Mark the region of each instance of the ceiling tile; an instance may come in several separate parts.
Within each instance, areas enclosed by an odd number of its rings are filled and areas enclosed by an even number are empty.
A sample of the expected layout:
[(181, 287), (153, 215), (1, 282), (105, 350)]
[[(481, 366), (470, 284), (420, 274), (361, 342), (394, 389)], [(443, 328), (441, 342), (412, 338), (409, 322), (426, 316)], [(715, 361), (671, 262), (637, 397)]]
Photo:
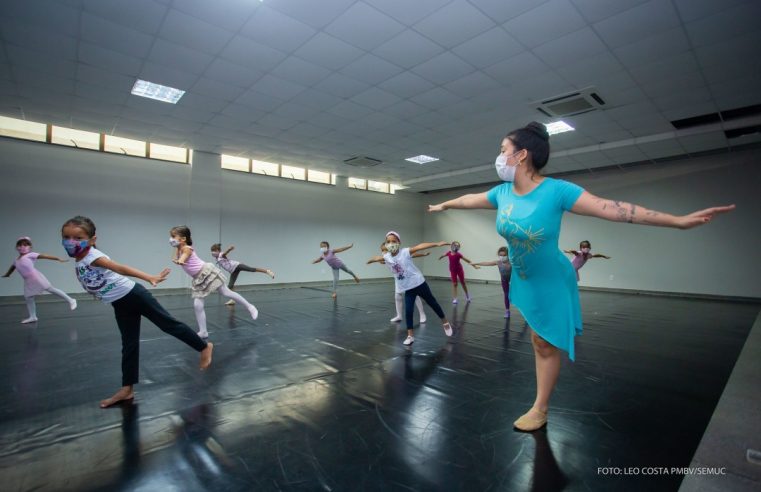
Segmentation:
[(239, 65), (258, 70), (270, 70), (283, 61), (287, 56), (285, 53), (242, 36), (234, 36), (220, 54), (221, 57)]
[(594, 31), (587, 27), (561, 37), (533, 49), (533, 53), (545, 62), (548, 66), (557, 68), (576, 63), (577, 60), (596, 55), (601, 53), (609, 51)]
[(452, 51), (470, 64), (478, 68), (482, 68), (493, 65), (498, 62), (509, 58), (516, 55), (524, 50), (523, 46), (519, 43), (501, 27), (495, 27), (469, 40), (454, 47)]
[(84, 11), (81, 16), (81, 36), (83, 40), (88, 41), (94, 44), (122, 53), (140, 58), (147, 56), (153, 42), (153, 36), (144, 33), (95, 16)]
[(444, 6), (452, 0), (418, 0), (411, 2), (408, 0), (366, 0), (364, 1), (409, 27), (422, 19), (444, 7)]
[(474, 71), (472, 66), (450, 52), (445, 52), (412, 69), (414, 73), (436, 84), (443, 84), (462, 77)]
[(301, 59), (295, 56), (290, 56), (272, 70), (271, 74), (290, 81), (303, 85), (310, 86), (314, 85), (323, 80), (331, 74), (330, 70)]
[(356, 2), (323, 30), (328, 33), (352, 45), (367, 51), (373, 50), (380, 45), (405, 29), (403, 25), (387, 15), (364, 3)]
[(265, 5), (259, 7), (251, 18), (243, 27), (240, 34), (277, 50), (288, 53), (292, 52), (313, 36), (317, 32), (313, 28)]
[(415, 30), (426, 36), (444, 47), (451, 48), (488, 30), (495, 26), (494, 22), (465, 0), (456, 0), (432, 13), (414, 26)]
[(375, 49), (373, 53), (386, 60), (396, 65), (409, 69), (443, 52), (444, 48), (411, 29), (407, 29), (385, 43)]
[(366, 83), (374, 85), (378, 84), (400, 73), (403, 69), (384, 60), (374, 55), (368, 53), (344, 68), (340, 72), (348, 76)]
[(283, 100), (287, 100), (290, 99), (305, 89), (305, 87), (268, 74), (265, 75), (250, 87), (253, 90), (269, 96), (273, 96)]
[(298, 49), (294, 54), (303, 59), (320, 66), (332, 70), (339, 70), (358, 58), (364, 54), (362, 50), (330, 35), (321, 32), (316, 35), (305, 44)]
[(213, 59), (210, 55), (161, 39), (156, 39), (148, 56), (148, 60), (158, 64), (174, 68), (188, 73), (199, 74), (203, 73), (207, 68)]
[(659, 0), (650, 0), (650, 1), (594, 24), (594, 29), (610, 47), (615, 48), (633, 43), (639, 40), (680, 26), (680, 20), (671, 2), (663, 2)]
[(551, 0), (507, 22), (503, 26), (509, 34), (529, 48), (537, 47), (551, 40), (580, 29), (586, 26), (586, 22), (568, 0)]
[(272, 7), (292, 18), (318, 29), (327, 25), (347, 9), (356, 0), (320, 0), (318, 8), (315, 8), (314, 0), (279, 0), (276, 2), (272, 2)]
[(181, 0), (172, 3), (172, 8), (183, 12), (208, 23), (232, 32), (238, 31), (260, 5), (260, 2), (248, 0), (225, 0), (223, 9), (215, 2), (210, 2), (207, 0)]
[(596, 0), (571, 0), (573, 4), (576, 8), (588, 22), (593, 23), (597, 22), (630, 9), (649, 0), (619, 0), (607, 2), (600, 2)]

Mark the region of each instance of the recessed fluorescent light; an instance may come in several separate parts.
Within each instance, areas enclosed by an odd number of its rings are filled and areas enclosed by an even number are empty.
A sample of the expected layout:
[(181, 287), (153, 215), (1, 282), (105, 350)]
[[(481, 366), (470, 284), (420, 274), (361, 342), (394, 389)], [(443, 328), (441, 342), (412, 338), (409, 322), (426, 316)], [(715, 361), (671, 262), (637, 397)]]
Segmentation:
[(546, 124), (545, 126), (549, 135), (553, 135), (556, 134), (575, 130), (574, 128), (562, 121), (557, 121), (552, 123)]
[(170, 87), (138, 79), (135, 83), (131, 91), (132, 94), (135, 95), (169, 103), (176, 104), (183, 95), (184, 95), (185, 91)]
[(414, 157), (406, 158), (405, 160), (419, 164), (423, 164), (431, 162), (437, 161), (440, 159), (438, 158), (425, 155), (419, 155)]

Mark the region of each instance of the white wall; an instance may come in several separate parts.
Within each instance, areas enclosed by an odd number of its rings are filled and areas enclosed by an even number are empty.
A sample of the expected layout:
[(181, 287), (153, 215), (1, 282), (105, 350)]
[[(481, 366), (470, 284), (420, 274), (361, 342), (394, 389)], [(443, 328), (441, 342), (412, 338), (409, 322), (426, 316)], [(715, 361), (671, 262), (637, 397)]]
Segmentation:
[[(68, 148), (39, 143), (0, 138), (0, 241), (6, 270), (16, 256), (15, 239), (22, 235), (32, 236), (35, 251), (66, 257), (60, 242), (60, 227), (65, 220), (77, 214), (87, 215), (96, 222), (99, 247), (114, 259), (152, 273), (169, 266), (173, 272), (162, 287), (185, 287), (189, 285), (188, 277), (170, 262), (169, 229), (178, 224), (189, 224), (193, 232), (194, 244), (203, 259), (210, 260), (209, 248), (212, 243), (220, 241), (237, 245), (233, 257), (253, 266), (265, 266), (275, 270), (278, 282), (328, 280), (332, 277), (324, 264), (311, 266), (310, 261), (319, 255), (319, 242), (324, 239), (336, 246), (354, 242), (356, 247), (340, 255), (360, 277), (388, 277), (384, 267), (364, 265), (365, 260), (376, 252), (388, 229), (395, 228), (410, 242), (419, 242), (423, 225), (422, 203), (417, 195), (405, 193), (390, 195), (352, 190), (341, 190), (336, 187), (219, 170), (215, 154), (195, 153), (193, 166)], [(72, 263), (62, 264), (40, 260), (37, 266), (56, 286), (68, 292), (82, 292), (72, 272)], [(0, 296), (19, 295), (23, 292), (21, 278), (15, 274), (0, 283)], [(263, 274), (242, 274), (238, 284), (270, 282)]]
[[(426, 195), (402, 193), (388, 195), (219, 170), (215, 155), (196, 153), (193, 166), (0, 138), (0, 244), (5, 252), (3, 270), (15, 259), (15, 239), (23, 234), (33, 237), (35, 250), (65, 257), (60, 241), (60, 224), (77, 213), (91, 216), (98, 227), (98, 245), (115, 259), (153, 273), (169, 265), (174, 271), (163, 287), (188, 287), (188, 278), (169, 261), (168, 230), (173, 225), (189, 223), (201, 258), (210, 259), (209, 246), (216, 241), (237, 245), (233, 257), (251, 265), (275, 269), (278, 282), (329, 280), (331, 274), (324, 264), (311, 265), (322, 239), (336, 246), (354, 242), (356, 247), (341, 255), (360, 277), (386, 277), (389, 273), (379, 265), (365, 266), (364, 261), (376, 252), (386, 230), (399, 230), (407, 246), (421, 241), (460, 240), (464, 254), (474, 261), (492, 260), (503, 241), (494, 230), (494, 211), (451, 211), (429, 216), (423, 206), (475, 189)], [(594, 250), (614, 256), (612, 260), (591, 260), (581, 272), (583, 286), (738, 296), (761, 297), (761, 257), (758, 253), (761, 176), (761, 151), (754, 150), (569, 178), (597, 195), (629, 201), (662, 211), (684, 213), (716, 204), (737, 203), (738, 210), (698, 230), (682, 231), (606, 222), (567, 214), (560, 239), (562, 248), (576, 247), (581, 239), (591, 240)], [(54, 284), (69, 292), (81, 292), (69, 265), (40, 261), (39, 267)], [(434, 261), (443, 248), (422, 261), (426, 275), (448, 276), (446, 261)], [(0, 296), (21, 294), (22, 282), (16, 274), (0, 282)], [(496, 268), (466, 269), (468, 277), (497, 280)], [(265, 275), (243, 274), (238, 283), (269, 283)]]
[[(735, 203), (738, 210), (697, 229), (685, 231), (616, 223), (568, 214), (564, 218), (560, 241), (561, 249), (578, 248), (579, 240), (590, 240), (594, 251), (612, 255), (612, 260), (592, 259), (580, 272), (582, 286), (750, 297), (761, 297), (761, 267), (759, 214), (761, 210), (761, 150), (748, 150), (739, 152), (585, 175), (574, 175), (567, 178), (596, 195), (631, 202), (660, 211), (682, 214), (716, 205)], [(492, 260), (504, 240), (495, 233), (494, 211), (467, 211), (457, 210), (426, 216), (424, 233), (426, 240), (461, 240), (463, 255), (474, 261)], [(423, 262), (426, 275), (449, 276), (445, 260), (437, 262), (429, 257)], [(462, 194), (487, 190), (482, 187), (448, 193), (437, 193), (426, 196), (427, 203), (437, 203)], [(496, 267), (474, 270), (466, 265), (466, 277), (497, 280)]]

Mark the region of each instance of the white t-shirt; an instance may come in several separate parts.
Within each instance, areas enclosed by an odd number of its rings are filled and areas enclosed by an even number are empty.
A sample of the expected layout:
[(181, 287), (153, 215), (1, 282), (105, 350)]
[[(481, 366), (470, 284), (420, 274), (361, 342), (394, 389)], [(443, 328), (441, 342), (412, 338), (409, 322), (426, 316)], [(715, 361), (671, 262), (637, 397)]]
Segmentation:
[(111, 270), (91, 265), (94, 261), (102, 257), (109, 259), (109, 257), (92, 246), (87, 255), (77, 262), (75, 266), (77, 278), (85, 290), (96, 298), (106, 303), (110, 303), (122, 298), (130, 292), (135, 285), (134, 281)]
[(395, 257), (387, 252), (383, 257), (387, 267), (391, 270), (395, 280), (395, 289), (398, 294), (414, 288), (424, 283), (425, 279), (423, 275), (420, 271), (414, 264), (408, 248), (402, 248)]

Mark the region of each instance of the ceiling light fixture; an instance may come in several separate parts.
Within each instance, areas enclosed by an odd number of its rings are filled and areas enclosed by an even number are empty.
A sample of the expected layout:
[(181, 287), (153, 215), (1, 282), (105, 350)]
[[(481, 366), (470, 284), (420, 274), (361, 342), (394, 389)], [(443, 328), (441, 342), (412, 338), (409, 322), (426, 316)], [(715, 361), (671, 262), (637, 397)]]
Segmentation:
[(419, 164), (425, 164), (431, 162), (437, 161), (440, 159), (438, 158), (425, 155), (420, 155), (408, 158), (404, 160)]
[(558, 121), (551, 123), (545, 125), (545, 126), (549, 135), (553, 135), (570, 131), (574, 131), (575, 129), (566, 123), (562, 121)]
[(135, 83), (131, 91), (132, 94), (135, 95), (173, 104), (176, 104), (186, 91), (138, 79)]

